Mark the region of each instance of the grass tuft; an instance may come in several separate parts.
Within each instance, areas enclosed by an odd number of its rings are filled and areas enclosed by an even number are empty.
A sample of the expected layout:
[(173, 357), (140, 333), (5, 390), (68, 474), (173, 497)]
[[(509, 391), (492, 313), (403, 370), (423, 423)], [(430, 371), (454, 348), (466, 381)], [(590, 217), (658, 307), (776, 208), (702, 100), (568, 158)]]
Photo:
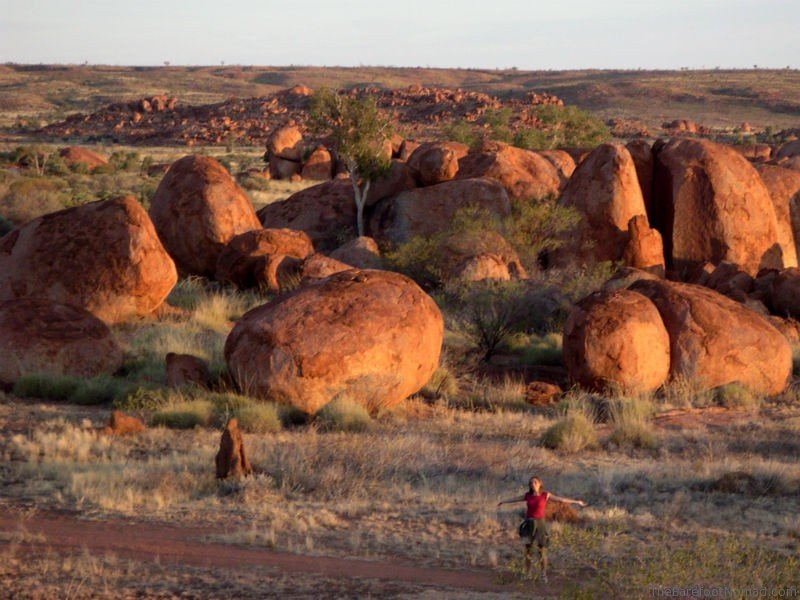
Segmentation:
[(594, 424), (592, 408), (585, 402), (578, 400), (568, 400), (563, 409), (563, 416), (543, 433), (540, 442), (544, 447), (569, 453), (575, 453), (585, 449), (590, 449), (598, 447), (598, 440)]
[(162, 426), (175, 429), (191, 429), (200, 426), (209, 426), (213, 424), (216, 416), (214, 404), (210, 400), (196, 399), (172, 403), (165, 406), (152, 415), (150, 426)]
[(656, 446), (656, 441), (651, 420), (655, 410), (652, 400), (645, 396), (629, 398), (618, 398), (611, 402), (609, 407), (611, 420), (615, 427), (609, 439), (610, 442), (619, 446), (631, 446), (635, 448), (652, 448)]
[(316, 421), (322, 430), (332, 431), (358, 432), (367, 430), (371, 424), (371, 419), (366, 409), (356, 402), (345, 396), (338, 396), (322, 408), (316, 415)]
[(759, 409), (761, 404), (761, 398), (742, 385), (737, 383), (731, 383), (714, 389), (713, 394), (714, 404), (728, 408), (735, 408), (751, 410), (755, 411)]

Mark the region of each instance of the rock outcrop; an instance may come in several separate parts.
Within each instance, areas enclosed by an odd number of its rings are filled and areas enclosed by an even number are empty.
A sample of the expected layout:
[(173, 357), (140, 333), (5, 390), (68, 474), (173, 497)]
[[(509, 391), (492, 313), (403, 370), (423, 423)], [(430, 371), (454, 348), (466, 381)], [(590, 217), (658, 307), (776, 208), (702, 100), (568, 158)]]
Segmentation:
[(552, 263), (561, 267), (571, 264), (592, 264), (604, 261), (614, 261), (622, 259), (629, 239), (628, 226), (631, 219), (639, 215), (644, 216), (646, 226), (646, 211), (633, 159), (625, 147), (618, 144), (601, 144), (576, 169), (566, 186), (559, 200), (560, 205), (575, 209), (581, 216), (581, 220), (576, 228), (564, 234), (564, 245), (551, 255)]
[(209, 388), (211, 384), (211, 375), (208, 366), (205, 361), (195, 356), (187, 354), (179, 354), (170, 352), (166, 354), (165, 361), (166, 382), (168, 387), (174, 388), (178, 388), (186, 386), (196, 386), (202, 388)]
[(745, 158), (729, 147), (699, 139), (676, 139), (658, 148), (655, 154), (655, 173), (653, 207), (650, 224), (660, 231), (663, 237), (667, 267), (683, 278), (696, 267), (706, 262), (717, 263), (727, 261), (740, 265), (753, 276), (762, 268), (782, 266), (775, 211), (768, 191), (755, 169)]
[(757, 164), (756, 168), (771, 197), (775, 211), (777, 222), (777, 239), (783, 254), (783, 267), (798, 267), (798, 247), (800, 243), (800, 172), (778, 166), (765, 164)]

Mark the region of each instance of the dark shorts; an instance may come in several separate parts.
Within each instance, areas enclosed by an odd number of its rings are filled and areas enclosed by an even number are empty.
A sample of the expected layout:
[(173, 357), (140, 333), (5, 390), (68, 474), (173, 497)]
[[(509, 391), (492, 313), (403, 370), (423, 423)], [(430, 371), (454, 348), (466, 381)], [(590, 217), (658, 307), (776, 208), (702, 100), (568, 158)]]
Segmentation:
[(533, 545), (534, 543), (540, 548), (546, 548), (549, 544), (549, 532), (547, 522), (543, 519), (525, 519), (519, 527), (519, 534), (522, 541), (527, 545)]

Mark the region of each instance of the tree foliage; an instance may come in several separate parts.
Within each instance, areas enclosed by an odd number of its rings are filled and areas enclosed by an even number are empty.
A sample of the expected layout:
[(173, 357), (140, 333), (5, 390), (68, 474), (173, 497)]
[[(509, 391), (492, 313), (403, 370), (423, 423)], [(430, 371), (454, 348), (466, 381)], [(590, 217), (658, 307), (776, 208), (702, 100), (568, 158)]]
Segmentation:
[(384, 153), (384, 145), (391, 134), (391, 124), (388, 118), (381, 113), (374, 98), (369, 96), (359, 97), (322, 88), (313, 95), (311, 106), (311, 126), (314, 131), (329, 138), (333, 150), (345, 165), (354, 188), (354, 200), (357, 208), (358, 228), (359, 235), (364, 235), (363, 212), (371, 182), (387, 175), (391, 166), (390, 158)]

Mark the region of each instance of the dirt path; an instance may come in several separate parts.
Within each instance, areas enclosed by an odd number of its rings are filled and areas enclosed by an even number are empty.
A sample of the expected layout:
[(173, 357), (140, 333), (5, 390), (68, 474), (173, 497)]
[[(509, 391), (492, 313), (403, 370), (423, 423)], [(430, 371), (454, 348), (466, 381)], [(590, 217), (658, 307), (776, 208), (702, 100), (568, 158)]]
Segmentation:
[(486, 592), (511, 592), (515, 588), (497, 583), (495, 573), (485, 570), (449, 570), (416, 566), (402, 562), (388, 562), (357, 559), (300, 555), (261, 548), (232, 545), (203, 541), (203, 537), (221, 532), (212, 529), (176, 526), (149, 522), (138, 522), (121, 519), (98, 521), (84, 520), (75, 515), (66, 513), (35, 513), (31, 515), (11, 510), (0, 513), (0, 533), (22, 533), (23, 546), (32, 550), (50, 548), (64, 552), (85, 549), (94, 554), (112, 553), (118, 557), (140, 561), (156, 561), (197, 566), (232, 568), (247, 567), (272, 567), (285, 572), (316, 574), (336, 578), (344, 577), (402, 582), (418, 585)]

